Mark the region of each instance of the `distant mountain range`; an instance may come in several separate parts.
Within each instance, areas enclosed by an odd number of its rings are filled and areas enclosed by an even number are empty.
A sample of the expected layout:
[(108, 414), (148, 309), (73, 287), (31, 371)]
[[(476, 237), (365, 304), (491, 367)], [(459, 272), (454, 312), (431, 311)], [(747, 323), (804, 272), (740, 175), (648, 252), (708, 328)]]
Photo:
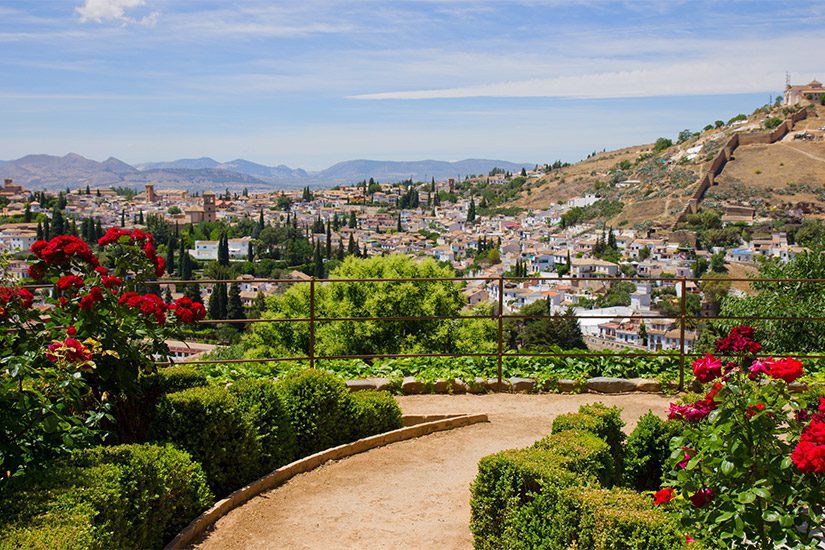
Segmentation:
[(452, 162), (430, 160), (414, 161), (393, 161), (353, 160), (341, 162), (321, 171), (309, 172), (299, 168), (294, 169), (284, 165), (268, 166), (241, 159), (222, 163), (208, 157), (131, 165), (112, 157), (102, 162), (95, 161), (74, 153), (70, 153), (62, 157), (49, 155), (30, 155), (14, 160), (0, 162), (0, 177), (13, 179), (31, 189), (51, 189), (76, 188), (87, 185), (94, 187), (120, 186), (139, 187), (151, 182), (160, 187), (174, 187), (197, 191), (218, 188), (265, 190), (311, 186), (315, 187), (354, 183), (371, 178), (381, 182), (397, 182), (410, 178), (419, 181), (488, 173), (496, 167), (513, 173), (535, 165), (487, 159), (470, 159)]

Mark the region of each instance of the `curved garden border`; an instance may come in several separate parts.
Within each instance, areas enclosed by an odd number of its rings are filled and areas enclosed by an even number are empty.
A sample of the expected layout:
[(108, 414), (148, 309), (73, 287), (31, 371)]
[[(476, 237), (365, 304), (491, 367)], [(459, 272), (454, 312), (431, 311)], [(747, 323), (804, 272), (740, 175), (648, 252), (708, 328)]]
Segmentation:
[(233, 492), (225, 498), (220, 500), (194, 520), (166, 545), (165, 550), (177, 550), (185, 547), (223, 516), (253, 497), (265, 491), (279, 486), (298, 474), (308, 472), (329, 461), (344, 458), (382, 446), (442, 431), (488, 421), (487, 414), (462, 414), (450, 415), (405, 416), (403, 428), (361, 439), (354, 442), (330, 448), (288, 464), (257, 480)]

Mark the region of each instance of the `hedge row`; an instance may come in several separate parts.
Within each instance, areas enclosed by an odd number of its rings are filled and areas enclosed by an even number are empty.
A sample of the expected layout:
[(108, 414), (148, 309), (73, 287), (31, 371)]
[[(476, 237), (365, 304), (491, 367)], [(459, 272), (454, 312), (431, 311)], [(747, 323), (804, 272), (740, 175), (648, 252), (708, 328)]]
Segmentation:
[(152, 440), (172, 443), (186, 450), (204, 467), (210, 487), (219, 496), (223, 496), (256, 478), (298, 458), (367, 436), (401, 427), (401, 412), (393, 397), (385, 392), (368, 392), (350, 393), (342, 380), (324, 371), (310, 369), (293, 373), (278, 382), (267, 380), (244, 380), (229, 386), (210, 386), (196, 387), (164, 396), (159, 403), (151, 434)]
[(0, 498), (0, 548), (50, 549), (55, 548), (111, 548), (136, 549), (160, 547), (213, 501), (213, 497), (207, 486), (203, 470), (187, 453), (173, 447), (144, 444), (94, 448), (76, 453), (69, 459), (47, 470), (22, 478), (13, 478), (4, 486)]
[(526, 449), (504, 451), (484, 458), (479, 464), (479, 472), (472, 486), (471, 523), (475, 547), (479, 549), (587, 548), (596, 549), (671, 549), (684, 547), (686, 538), (679, 533), (677, 520), (654, 508), (651, 497), (615, 486), (620, 478), (621, 462), (617, 470), (616, 457), (623, 454), (621, 422), (617, 409), (598, 404), (580, 408), (578, 413), (558, 417), (553, 426), (554, 433)]
[(0, 484), (0, 548), (125, 548), (159, 548), (214, 501), (249, 482), (293, 460), (336, 445), (401, 427), (401, 412), (393, 397), (385, 392), (349, 393), (343, 381), (331, 374), (316, 369), (292, 374), (282, 381), (248, 380), (228, 386), (205, 385), (204, 377), (189, 367), (173, 367), (161, 370), (146, 386), (156, 391), (150, 438), (153, 444), (98, 447), (77, 453), (49, 470)]

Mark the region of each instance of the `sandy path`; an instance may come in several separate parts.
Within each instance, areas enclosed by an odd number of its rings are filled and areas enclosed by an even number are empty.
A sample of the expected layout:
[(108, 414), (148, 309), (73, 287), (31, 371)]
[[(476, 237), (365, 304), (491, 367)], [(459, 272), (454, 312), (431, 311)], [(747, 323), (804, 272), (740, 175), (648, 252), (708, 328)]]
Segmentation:
[(552, 420), (557, 414), (575, 411), (581, 403), (600, 401), (621, 406), (629, 430), (648, 409), (664, 415), (669, 399), (657, 395), (634, 394), (618, 396), (576, 395), (527, 395), (496, 394), (483, 396), (407, 396), (397, 398), (406, 414), (460, 413), (488, 413), (491, 422), (438, 433), (372, 450), (343, 460), (329, 463), (311, 472), (297, 476), (284, 485), (255, 498), (218, 521), (215, 527), (197, 544), (197, 548), (220, 549), (262, 548), (273, 549), (471, 549), (469, 497), (469, 486), (475, 475), (478, 461), (484, 456), (503, 449), (526, 446), (550, 432)]

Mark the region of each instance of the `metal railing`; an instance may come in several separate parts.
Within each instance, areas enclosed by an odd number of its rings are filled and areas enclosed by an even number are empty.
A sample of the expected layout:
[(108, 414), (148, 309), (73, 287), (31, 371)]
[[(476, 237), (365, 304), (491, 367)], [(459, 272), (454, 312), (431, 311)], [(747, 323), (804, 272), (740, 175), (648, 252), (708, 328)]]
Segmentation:
[[(174, 364), (218, 364), (308, 361), (311, 368), (320, 360), (329, 360), (446, 357), (495, 357), (497, 364), (497, 379), (500, 384), (503, 378), (503, 362), (505, 357), (608, 357), (620, 354), (624, 357), (650, 357), (679, 355), (679, 390), (684, 389), (686, 359), (700, 354), (687, 351), (686, 330), (690, 321), (727, 320), (751, 321), (756, 320), (825, 321), (825, 315), (820, 317), (769, 316), (689, 315), (687, 309), (688, 282), (701, 283), (703, 279), (682, 277), (515, 277), (496, 276), (492, 277), (384, 278), (320, 279), (273, 279), (265, 278), (243, 279), (209, 279), (181, 280), (163, 279), (151, 282), (164, 286), (194, 284), (276, 284), (281, 285), (309, 284), (308, 317), (292, 317), (214, 320), (202, 320), (198, 324), (209, 325), (267, 323), (309, 323), (309, 342), (307, 354), (302, 356), (243, 359), (199, 359), (174, 361)], [(548, 315), (527, 315), (504, 312), (504, 290), (507, 282), (532, 282), (530, 281), (577, 285), (584, 282), (614, 283), (620, 282), (667, 283), (679, 287), (679, 310), (676, 315), (633, 313), (633, 319), (662, 319), (675, 320), (679, 327), (679, 348), (644, 352), (528, 352), (504, 353), (504, 320), (509, 319), (546, 319)], [(465, 283), (471, 281), (483, 281), (497, 286), (497, 307), (492, 315), (377, 316), (351, 317), (320, 317), (316, 309), (317, 286), (347, 283), (397, 283), (406, 282), (427, 283), (442, 282)], [(316, 355), (316, 328), (319, 323), (334, 322), (369, 322), (440, 321), (464, 319), (485, 319), (497, 322), (497, 350), (493, 353), (396, 353), (333, 355)], [(805, 283), (825, 283), (825, 279), (759, 278), (724, 278), (728, 282)], [(555, 318), (597, 319), (614, 320), (619, 315), (583, 315), (556, 313)], [(796, 355), (802, 359), (825, 359), (825, 355)]]

